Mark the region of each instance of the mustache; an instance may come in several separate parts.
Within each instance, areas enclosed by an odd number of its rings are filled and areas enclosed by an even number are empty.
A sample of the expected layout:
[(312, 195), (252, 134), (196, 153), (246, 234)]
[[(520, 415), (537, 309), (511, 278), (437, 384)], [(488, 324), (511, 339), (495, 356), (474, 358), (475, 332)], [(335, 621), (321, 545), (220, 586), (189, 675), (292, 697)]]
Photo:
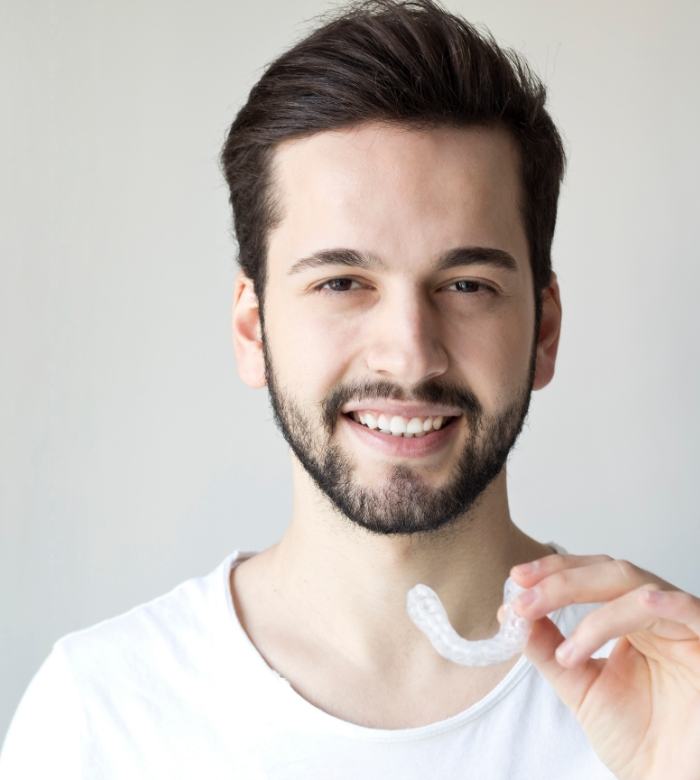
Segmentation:
[(418, 402), (451, 406), (461, 409), (470, 421), (478, 418), (482, 412), (482, 408), (475, 395), (467, 389), (451, 384), (429, 380), (415, 387), (409, 392), (396, 385), (386, 381), (357, 383), (336, 388), (322, 403), (322, 415), (326, 426), (331, 432), (337, 422), (340, 409), (347, 403), (364, 399), (377, 400), (390, 400), (408, 402)]

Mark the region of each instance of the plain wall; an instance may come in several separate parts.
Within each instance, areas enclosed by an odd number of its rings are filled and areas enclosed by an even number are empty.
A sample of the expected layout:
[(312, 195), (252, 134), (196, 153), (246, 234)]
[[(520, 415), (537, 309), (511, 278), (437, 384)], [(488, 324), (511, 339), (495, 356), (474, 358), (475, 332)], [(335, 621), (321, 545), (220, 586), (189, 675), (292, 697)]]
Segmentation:
[[(228, 126), (266, 64), (313, 26), (309, 18), (333, 6), (319, 0), (228, 2), (0, 0), (0, 76), (3, 116), (0, 126), (0, 361), (0, 736), (28, 683), (56, 639), (157, 596), (190, 577), (209, 572), (234, 548), (259, 550), (280, 538), (290, 513), (290, 471), (286, 447), (272, 422), (266, 392), (247, 389), (237, 377), (230, 339), (230, 308), (235, 254), (226, 190), (216, 159)], [(489, 27), (500, 42), (524, 53), (549, 86), (551, 112), (563, 134), (570, 157), (552, 258), (563, 296), (564, 320), (556, 379), (533, 397), (529, 421), (509, 462), (511, 504), (515, 523), (542, 541), (555, 540), (575, 553), (604, 552), (633, 561), (687, 590), (700, 593), (695, 485), (700, 435), (698, 347), (698, 230), (699, 3), (654, 1), (452, 0), (446, 7)]]

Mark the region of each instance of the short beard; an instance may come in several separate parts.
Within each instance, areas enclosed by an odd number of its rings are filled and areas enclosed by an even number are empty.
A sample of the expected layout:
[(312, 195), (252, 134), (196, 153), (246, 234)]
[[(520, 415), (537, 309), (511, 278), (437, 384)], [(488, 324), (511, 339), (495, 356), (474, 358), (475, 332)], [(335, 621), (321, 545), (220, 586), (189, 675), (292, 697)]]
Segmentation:
[(487, 487), (501, 471), (521, 431), (528, 412), (535, 371), (536, 350), (533, 344), (528, 375), (514, 402), (496, 416), (486, 416), (475, 395), (456, 387), (429, 382), (415, 388), (411, 400), (452, 406), (463, 410), (465, 417), (453, 425), (469, 423), (469, 437), (446, 485), (432, 489), (408, 464), (393, 465), (384, 486), (378, 489), (363, 488), (354, 482), (352, 461), (337, 445), (329, 443), (344, 403), (361, 398), (404, 400), (406, 395), (392, 383), (382, 382), (336, 389), (322, 404), (321, 428), (327, 432), (327, 439), (315, 432), (313, 421), (306, 417), (288, 392), (280, 388), (275, 377), (266, 339), (263, 332), (263, 349), (267, 382), (275, 423), (301, 464), (334, 509), (354, 526), (379, 535), (403, 535), (435, 532), (446, 529), (472, 510)]

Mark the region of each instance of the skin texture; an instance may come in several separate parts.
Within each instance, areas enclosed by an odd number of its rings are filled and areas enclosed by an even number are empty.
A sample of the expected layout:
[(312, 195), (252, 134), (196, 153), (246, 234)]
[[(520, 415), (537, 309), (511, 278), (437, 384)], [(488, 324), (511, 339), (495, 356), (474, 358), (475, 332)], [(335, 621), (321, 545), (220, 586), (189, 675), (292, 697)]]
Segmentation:
[[(432, 381), (422, 384), (413, 395), (437, 403), (451, 404), (462, 410), (465, 419), (458, 424), (468, 425), (472, 434), (464, 439), (450, 476), (443, 485), (430, 484), (422, 478), (418, 469), (396, 461), (388, 471), (383, 484), (370, 488), (347, 478), (356, 467), (354, 458), (332, 439), (340, 421), (342, 400), (368, 394), (366, 387), (360, 394), (352, 383), (340, 386), (324, 403), (322, 417), (329, 422), (325, 430), (295, 402), (292, 394), (280, 388), (269, 349), (265, 348), (267, 382), (276, 423), (298, 460), (320, 489), (339, 510), (339, 516), (375, 534), (409, 534), (433, 532), (445, 527), (468, 512), (491, 481), (501, 470), (521, 428), (528, 409), (535, 363), (534, 349), (527, 378), (519, 392), (506, 408), (487, 416), (478, 400), (473, 394)], [(371, 394), (374, 398), (391, 397), (392, 383), (373, 383)]]
[[(511, 574), (519, 584), (529, 589), (531, 601), (526, 605), (521, 593), (519, 614), (535, 621), (525, 653), (571, 709), (600, 757), (620, 780), (658, 780), (671, 777), (680, 780), (697, 780), (700, 776), (700, 599), (628, 561), (615, 560), (609, 556), (550, 555), (532, 562), (529, 568), (515, 568)], [(569, 603), (603, 603), (580, 622), (566, 644), (574, 650), (569, 658), (564, 657), (563, 635), (545, 615)], [(607, 641), (620, 637), (608, 659), (593, 659), (589, 657)]]
[[(263, 387), (270, 377), (277, 422), (292, 445), (293, 501), (291, 522), (280, 541), (232, 570), (232, 594), (243, 626), (263, 657), (314, 705), (345, 720), (381, 728), (416, 727), (454, 714), (485, 695), (508, 671), (512, 662), (483, 670), (457, 668), (437, 655), (405, 613), (405, 593), (419, 581), (438, 592), (456, 631), (469, 640), (493, 636), (503, 583), (510, 573), (519, 585), (534, 589), (535, 601), (515, 608), (535, 623), (525, 653), (576, 715), (596, 752), (619, 778), (693, 780), (700, 776), (700, 600), (630, 563), (605, 556), (557, 555), (518, 529), (509, 514), (505, 464), (475, 495), (465, 496), (458, 466), (468, 452), (474, 478), (484, 460), (486, 426), (474, 425), (474, 413), (491, 422), (525, 414), (528, 384), (537, 391), (553, 377), (561, 320), (561, 306), (556, 276), (542, 293), (543, 316), (539, 332), (534, 334), (534, 303), (527, 244), (521, 218), (517, 149), (506, 132), (493, 128), (446, 128), (420, 132), (394, 127), (366, 125), (285, 143), (276, 152), (275, 175), (283, 219), (270, 235), (264, 333), (251, 281), (239, 275), (234, 289), (233, 338), (240, 376), (250, 387)], [(351, 436), (338, 414), (344, 402), (358, 400), (362, 398), (460, 402), (466, 412), (448, 446), (422, 459), (389, 458)], [(372, 252), (384, 261), (384, 268), (323, 267), (289, 275), (293, 263), (313, 252), (338, 246)], [(480, 264), (437, 272), (438, 255), (456, 246), (490, 247), (508, 252), (516, 261), (515, 273)], [(568, 662), (554, 654), (564, 638), (545, 615), (570, 603), (603, 603), (583, 619), (571, 637), (578, 653)], [(462, 501), (462, 509), (446, 520), (436, 509), (442, 499)], [(593, 652), (614, 637), (621, 637), (609, 659), (589, 659)], [(343, 479), (323, 480), (330, 454), (342, 465)], [(356, 280), (332, 285), (345, 291), (322, 296), (317, 288), (334, 279)], [(495, 294), (481, 297), (478, 285), (454, 286), (459, 279), (485, 283)], [(517, 424), (507, 427), (506, 444), (517, 436)], [(512, 567), (533, 560), (530, 572)], [(662, 594), (658, 602), (648, 601), (649, 592)]]
[[(333, 446), (348, 463), (349, 490), (374, 494), (385, 532), (410, 512), (391, 513), (392, 479), (423, 498), (450, 489), (461, 455), (484, 444), (464, 415), (450, 444), (429, 457), (409, 460), (386, 457), (352, 438), (338, 415), (329, 425), (324, 415), (335, 397), (358, 401), (347, 392), (365, 385), (365, 397), (386, 399), (386, 387), (406, 401), (425, 400), (426, 386), (447, 397), (474, 398), (485, 418), (495, 420), (515, 405), (523, 411), (523, 386), (544, 387), (553, 375), (561, 316), (557, 278), (542, 292), (543, 320), (535, 343), (532, 278), (521, 214), (518, 149), (507, 133), (493, 128), (443, 129), (420, 132), (394, 127), (367, 125), (284, 143), (276, 153), (275, 178), (283, 219), (269, 237), (264, 344), (258, 304), (250, 280), (239, 275), (234, 292), (233, 335), (240, 377), (253, 388), (266, 385), (265, 350), (269, 355), (277, 397), (286, 400), (308, 429), (308, 456), (322, 460), (324, 451)], [(505, 465), (460, 516), (428, 533), (374, 533), (343, 515), (292, 452), (293, 504), (291, 521), (280, 542), (236, 567), (232, 588), (242, 622), (259, 651), (302, 695), (328, 712), (357, 723), (390, 728), (423, 724), (452, 715), (487, 693), (513, 664), (482, 670), (457, 669), (436, 654), (405, 613), (405, 593), (420, 581), (438, 591), (456, 630), (474, 640), (493, 635), (498, 627), (495, 617), (510, 566), (552, 551), (517, 528), (509, 517)], [(383, 269), (324, 267), (289, 275), (293, 263), (313, 252), (341, 246), (374, 253), (386, 264)], [(517, 263), (514, 273), (484, 264), (437, 272), (437, 257), (456, 246), (488, 247), (508, 252)], [(338, 277), (355, 279), (350, 292), (322, 296), (316, 288)], [(457, 288), (459, 279), (489, 284), (492, 295), (477, 285)], [(436, 524), (434, 511), (408, 520)]]

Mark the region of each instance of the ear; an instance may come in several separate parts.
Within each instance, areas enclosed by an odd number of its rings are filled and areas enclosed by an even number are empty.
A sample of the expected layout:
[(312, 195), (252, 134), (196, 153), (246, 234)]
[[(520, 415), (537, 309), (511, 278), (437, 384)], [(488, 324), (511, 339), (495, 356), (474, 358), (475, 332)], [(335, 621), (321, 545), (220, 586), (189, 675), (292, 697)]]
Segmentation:
[(239, 376), (244, 383), (253, 388), (259, 388), (266, 385), (262, 338), (258, 299), (254, 291), (254, 284), (241, 270), (235, 279), (232, 309), (232, 339), (237, 362)]
[(549, 285), (542, 292), (542, 314), (536, 349), (536, 365), (533, 389), (538, 390), (546, 386), (553, 378), (561, 328), (562, 309), (558, 284), (556, 274), (552, 272)]

